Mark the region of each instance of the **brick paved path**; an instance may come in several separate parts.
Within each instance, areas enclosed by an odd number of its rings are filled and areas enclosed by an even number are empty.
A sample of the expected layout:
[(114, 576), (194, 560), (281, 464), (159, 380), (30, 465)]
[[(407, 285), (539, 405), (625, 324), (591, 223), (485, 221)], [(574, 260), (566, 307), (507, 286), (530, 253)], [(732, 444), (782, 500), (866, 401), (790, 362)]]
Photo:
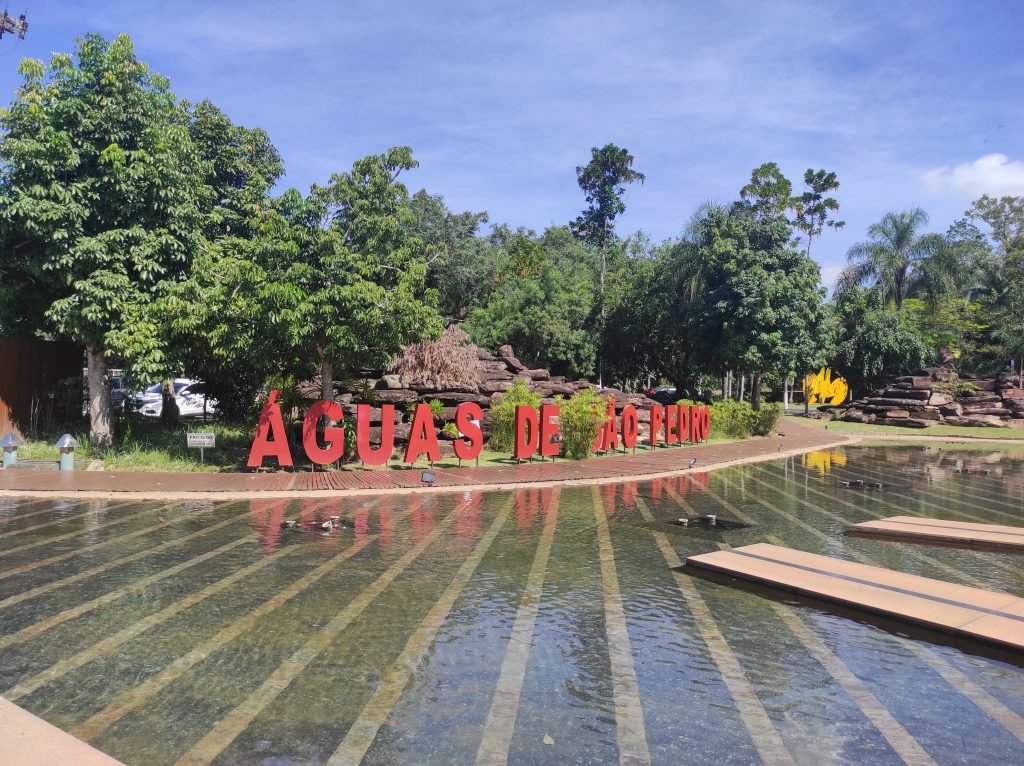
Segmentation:
[[(361, 493), (422, 488), (421, 468), (413, 469), (320, 471), (257, 473), (204, 473), (125, 471), (74, 471), (0, 470), (0, 493), (52, 492), (66, 494), (82, 492), (165, 494), (343, 492)], [(513, 485), (542, 482), (592, 481), (649, 476), (687, 470), (691, 458), (697, 457), (696, 471), (732, 462), (770, 459), (855, 441), (837, 434), (787, 422), (781, 435), (721, 444), (673, 447), (583, 461), (562, 460), (495, 466), (434, 469), (436, 487), (447, 488)]]

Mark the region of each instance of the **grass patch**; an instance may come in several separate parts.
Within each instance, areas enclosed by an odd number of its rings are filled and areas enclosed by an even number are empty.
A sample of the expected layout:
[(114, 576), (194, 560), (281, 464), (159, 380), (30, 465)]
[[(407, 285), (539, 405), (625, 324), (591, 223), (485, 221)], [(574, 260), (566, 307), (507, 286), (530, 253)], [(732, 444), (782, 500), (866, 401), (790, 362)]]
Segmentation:
[(1012, 428), (988, 428), (955, 426), (940, 424), (921, 429), (895, 426), (838, 421), (818, 420), (800, 417), (786, 416), (786, 421), (825, 430), (826, 426), (830, 432), (862, 436), (880, 436), (895, 435), (912, 437), (916, 435), (962, 437), (987, 440), (1024, 439), (1024, 429)]
[[(115, 448), (106, 451), (93, 449), (86, 433), (74, 435), (80, 445), (76, 452), (76, 461), (102, 461), (105, 470), (191, 472), (244, 471), (254, 431), (253, 425), (240, 426), (199, 422), (183, 424), (172, 430), (164, 429), (158, 422), (131, 418), (118, 421), (119, 442)], [(53, 445), (61, 434), (51, 434), (37, 439), (28, 440), (19, 447), (19, 460), (58, 460), (58, 451)], [(200, 463), (199, 450), (186, 447), (186, 434), (190, 431), (215, 432), (217, 448), (205, 450), (205, 463)], [(484, 449), (478, 463), (480, 467), (495, 466), (507, 467), (516, 463), (509, 452)], [(426, 459), (421, 459), (412, 466), (393, 459), (388, 465), (366, 470), (422, 470), (431, 467)], [(300, 445), (292, 444), (292, 451), (296, 472), (313, 470)], [(446, 457), (434, 463), (433, 467), (443, 469), (460, 467), (455, 457)], [(364, 468), (358, 461), (345, 462), (343, 468), (353, 470)], [(738, 440), (733, 438), (712, 438), (706, 443), (721, 444)], [(695, 445), (680, 445), (671, 447), (658, 446), (656, 450), (685, 449)], [(595, 455), (591, 459), (624, 454), (621, 450)], [(462, 467), (476, 467), (477, 461), (462, 461)], [(636, 455), (648, 451), (649, 447), (637, 445)], [(561, 456), (556, 460), (569, 461)]]

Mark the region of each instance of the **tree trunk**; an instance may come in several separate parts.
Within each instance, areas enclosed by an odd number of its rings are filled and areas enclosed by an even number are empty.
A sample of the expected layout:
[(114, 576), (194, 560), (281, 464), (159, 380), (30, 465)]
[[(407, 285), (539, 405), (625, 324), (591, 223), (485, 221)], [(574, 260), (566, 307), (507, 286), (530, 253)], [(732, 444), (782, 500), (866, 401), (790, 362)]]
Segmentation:
[(745, 393), (745, 389), (746, 379), (745, 374), (741, 374), (739, 388), (739, 392), (738, 401), (743, 402)]
[(176, 400), (174, 388), (174, 380), (164, 381), (161, 385), (161, 395), (162, 403), (160, 421), (163, 426), (170, 429), (176, 428), (179, 423), (180, 411)]
[(762, 377), (761, 373), (756, 373), (752, 375), (751, 382), (751, 401), (752, 409), (756, 411), (760, 409), (761, 405), (761, 395)]
[(87, 360), (87, 375), (89, 399), (90, 431), (90, 439), (93, 446), (102, 449), (110, 449), (113, 445), (112, 403), (110, 382), (107, 373), (107, 364), (103, 350), (89, 345), (86, 350)]
[(808, 383), (807, 378), (809, 377), (805, 374), (803, 381), (804, 405), (804, 412), (805, 416), (809, 416), (809, 398)]
[(790, 387), (788, 375), (783, 378), (783, 409), (784, 411), (788, 410), (790, 399)]
[(333, 365), (329, 362), (321, 361), (321, 399), (334, 401), (333, 378)]
[(728, 376), (726, 372), (722, 378), (722, 400), (728, 399), (728, 389), (727, 391)]

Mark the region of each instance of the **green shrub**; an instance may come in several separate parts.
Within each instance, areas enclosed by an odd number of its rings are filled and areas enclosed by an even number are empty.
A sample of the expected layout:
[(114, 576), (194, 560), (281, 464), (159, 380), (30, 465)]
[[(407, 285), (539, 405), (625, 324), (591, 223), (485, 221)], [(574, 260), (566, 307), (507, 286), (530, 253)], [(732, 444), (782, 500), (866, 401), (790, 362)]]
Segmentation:
[(577, 392), (567, 401), (560, 405), (561, 454), (568, 459), (584, 459), (591, 456), (592, 448), (600, 426), (604, 423), (607, 405), (605, 401), (595, 390), (588, 388)]
[[(747, 401), (723, 400), (710, 404), (710, 438), (744, 438), (754, 435), (766, 435), (774, 429), (782, 415), (781, 405), (777, 404), (764, 404), (756, 413)], [(694, 405), (694, 401), (680, 400), (680, 404)]]
[(433, 418), (438, 418), (442, 415), (444, 408), (444, 404), (437, 398), (430, 400), (429, 404), (432, 416)]
[(453, 439), (459, 438), (459, 432), (457, 427), (454, 422), (445, 423), (441, 430), (445, 434), (449, 436)]
[(753, 418), (753, 426), (752, 431), (754, 435), (764, 436), (770, 434), (774, 430), (782, 416), (782, 405), (778, 403), (762, 404), (760, 411), (752, 412)]
[(491, 408), (492, 427), (490, 439), (488, 443), (489, 449), (499, 452), (506, 452), (512, 449), (514, 441), (515, 417), (516, 406), (525, 405), (538, 409), (540, 404), (541, 397), (530, 391), (528, 386), (523, 379), (517, 379), (512, 385)]
[(977, 385), (968, 380), (964, 380), (954, 376), (953, 379), (947, 382), (937, 382), (932, 385), (933, 390), (951, 395), (956, 399), (972, 395), (978, 392), (980, 389)]

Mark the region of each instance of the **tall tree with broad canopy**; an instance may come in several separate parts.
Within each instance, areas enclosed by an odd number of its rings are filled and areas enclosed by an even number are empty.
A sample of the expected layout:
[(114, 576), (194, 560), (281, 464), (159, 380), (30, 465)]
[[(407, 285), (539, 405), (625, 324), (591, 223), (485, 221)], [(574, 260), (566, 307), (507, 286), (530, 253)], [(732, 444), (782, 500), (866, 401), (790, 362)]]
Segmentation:
[(625, 149), (610, 143), (601, 148), (593, 147), (591, 161), (586, 165), (576, 167), (578, 183), (589, 206), (570, 225), (571, 230), (582, 240), (600, 252), (599, 284), (600, 341), (598, 356), (598, 380), (602, 382), (602, 360), (606, 315), (605, 288), (609, 247), (615, 240), (614, 224), (617, 217), (625, 211), (624, 196), (627, 184), (645, 181), (645, 175), (633, 169), (634, 157)]
[(851, 398), (864, 395), (866, 391), (880, 387), (897, 376), (909, 374), (929, 363), (932, 357), (926, 340), (907, 312), (896, 312), (879, 306), (879, 286), (866, 288), (855, 286), (838, 288), (833, 298), (835, 312), (839, 320), (836, 360), (850, 386)]
[[(171, 284), (181, 278), (201, 244), (204, 165), (189, 135), (188, 116), (169, 89), (169, 83), (136, 58), (131, 41), (124, 34), (111, 41), (90, 34), (79, 40), (75, 54), (55, 54), (48, 65), (26, 58), (19, 67), (25, 80), (2, 119), (0, 215), (7, 236), (37, 288), (45, 293), (47, 327), (55, 335), (83, 344), (86, 349), (92, 443), (99, 448), (111, 447), (114, 438), (106, 357), (114, 351), (139, 372), (161, 368), (165, 352), (156, 327), (145, 321), (145, 308)], [(133, 333), (117, 337), (117, 329), (133, 326)]]
[(440, 335), (442, 328), (435, 291), (426, 289), (426, 247), (421, 239), (410, 234), (413, 217), (406, 188), (398, 179), (402, 173), (418, 166), (409, 147), (398, 147), (356, 161), (350, 172), (333, 175), (326, 186), (314, 188), (307, 198), (292, 190), (277, 201), (279, 236), (292, 241), (294, 262), (278, 264), (284, 270), (270, 276), (279, 285), (277, 302), (291, 345), (320, 369), (323, 399), (333, 399), (333, 370), (386, 366), (403, 346)]
[(266, 376), (287, 367), (292, 359), (277, 328), (270, 298), (273, 285), (267, 280), (291, 254), (285, 244), (275, 238), (269, 190), (283, 173), (281, 158), (264, 131), (235, 125), (217, 107), (204, 100), (190, 109), (190, 134), (205, 163), (207, 195), (203, 207), (206, 245), (193, 261), (188, 276), (151, 305), (152, 322), (161, 324), (167, 341), (169, 370), (185, 370), (202, 376), (208, 394), (218, 400), (220, 414), (238, 418), (247, 412)]
[(691, 331), (709, 368), (745, 370), (752, 376), (751, 401), (753, 408), (760, 409), (762, 383), (765, 376), (782, 377), (794, 369), (808, 369), (815, 358), (826, 359), (831, 338), (818, 265), (792, 245), (792, 230), (784, 217), (737, 204), (729, 211), (711, 209), (700, 225), (696, 243), (703, 263), (702, 271), (703, 289), (691, 305)]
[(472, 309), (484, 304), (493, 286), (499, 264), (498, 249), (485, 238), (478, 236), (480, 226), (488, 221), (488, 213), (465, 211), (457, 214), (449, 209), (440, 195), (431, 195), (422, 190), (413, 195), (410, 204), (413, 215), (410, 234), (424, 241), (428, 265), (427, 286), (436, 290), (438, 294), (439, 309), (447, 320), (463, 321)]
[(597, 345), (587, 323), (596, 299), (592, 272), (579, 243), (565, 227), (551, 227), (537, 240), (521, 232), (510, 237), (503, 247), (507, 254), (494, 291), (485, 305), (472, 311), (464, 326), (475, 343), (492, 351), (507, 343), (512, 345), (520, 359), (528, 365), (549, 367), (555, 374), (577, 377), (592, 375)]

